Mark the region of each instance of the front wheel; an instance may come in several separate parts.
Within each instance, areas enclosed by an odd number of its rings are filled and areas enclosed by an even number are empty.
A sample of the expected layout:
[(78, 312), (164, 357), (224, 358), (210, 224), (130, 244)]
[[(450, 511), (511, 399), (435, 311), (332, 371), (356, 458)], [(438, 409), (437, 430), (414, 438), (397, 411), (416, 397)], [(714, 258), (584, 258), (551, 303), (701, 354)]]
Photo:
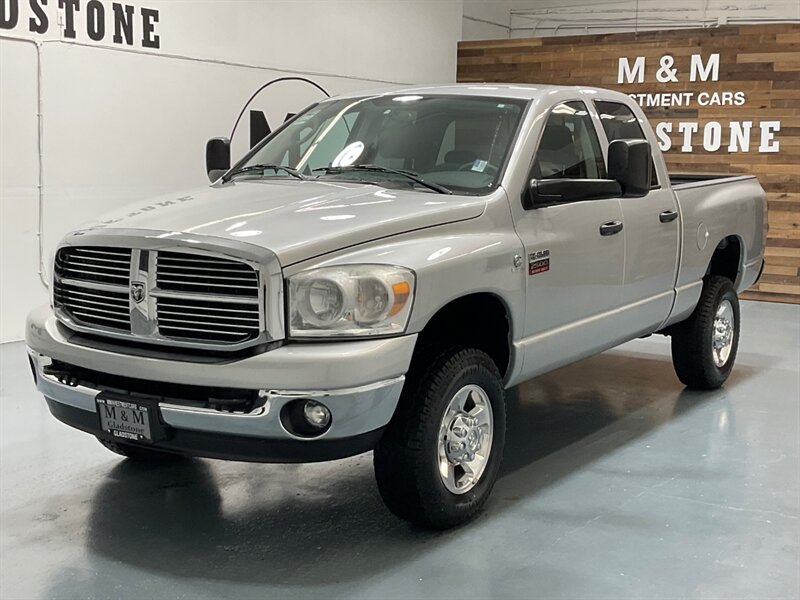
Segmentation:
[(734, 364), (738, 348), (740, 328), (740, 312), (738, 298), (732, 283), (728, 278), (717, 276), (707, 276), (704, 281), (700, 299), (691, 317), (676, 327), (672, 334), (671, 348), (674, 368), (679, 379), (688, 387), (696, 389), (715, 389), (722, 385), (728, 377)]
[(501, 376), (496, 365), (488, 355), (478, 349), (450, 349), (429, 362), (422, 364), (410, 374), (396, 414), (374, 452), (374, 468), (379, 491), (388, 508), (399, 517), (422, 526), (443, 529), (461, 524), (471, 519), (480, 511), (490, 494), (498, 474), (505, 438), (505, 399)]

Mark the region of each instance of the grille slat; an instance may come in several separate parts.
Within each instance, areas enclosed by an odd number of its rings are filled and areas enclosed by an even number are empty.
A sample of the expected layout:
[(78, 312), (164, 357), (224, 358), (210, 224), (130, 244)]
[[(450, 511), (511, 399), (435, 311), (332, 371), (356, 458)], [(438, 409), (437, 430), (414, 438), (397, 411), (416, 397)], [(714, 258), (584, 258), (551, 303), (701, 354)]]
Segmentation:
[(255, 275), (251, 277), (228, 275), (208, 275), (193, 273), (184, 274), (176, 272), (166, 272), (161, 269), (160, 273), (164, 279), (162, 281), (170, 280), (174, 283), (182, 283), (196, 281), (223, 282), (228, 282), (234, 285), (244, 283), (251, 287), (258, 281)]
[(115, 321), (119, 323), (128, 323), (127, 319), (118, 315), (112, 311), (108, 310), (104, 310), (97, 308), (90, 308), (87, 306), (76, 306), (72, 308), (72, 312), (77, 315), (81, 315), (95, 319), (105, 319), (109, 321)]
[[(102, 332), (111, 330), (124, 334), (135, 334), (141, 341), (142, 331), (132, 331), (131, 312), (137, 310), (153, 323), (156, 332), (155, 340), (172, 340), (185, 344), (236, 344), (259, 338), (263, 329), (261, 306), (262, 301), (257, 270), (248, 263), (229, 258), (179, 251), (135, 251), (125, 248), (101, 247), (64, 247), (57, 252), (55, 266), (54, 297), (57, 307), (79, 325)], [(145, 285), (146, 298), (136, 304), (131, 299), (131, 271), (142, 274), (136, 281)], [(136, 259), (138, 271), (133, 269), (131, 262)]]
[(58, 287), (57, 292), (64, 295), (71, 295), (81, 297), (91, 298), (97, 300), (102, 300), (106, 303), (115, 303), (128, 307), (129, 303), (127, 293), (124, 292), (115, 294), (114, 292), (99, 292), (86, 288), (79, 289), (73, 284), (69, 284), (62, 281)]
[(159, 320), (159, 325), (163, 327), (183, 324), (194, 325), (200, 325), (208, 327), (218, 328), (223, 331), (229, 328), (241, 328), (242, 330), (256, 327), (257, 329), (258, 325), (257, 319), (255, 322), (246, 320), (241, 320), (234, 322), (229, 322), (220, 323), (201, 318), (200, 320), (183, 318), (167, 318), (162, 316)]
[(67, 265), (61, 261), (57, 261), (56, 266), (60, 269), (70, 270), (73, 269), (80, 269), (92, 271), (97, 270), (113, 275), (122, 275), (127, 276), (130, 271), (130, 263), (115, 263), (113, 266), (106, 263), (94, 263), (90, 261), (86, 261), (76, 258), (72, 258)]
[[(163, 259), (159, 261), (159, 265), (162, 270), (174, 271), (181, 274), (185, 273), (187, 271), (194, 271), (217, 272), (219, 271), (219, 266), (196, 266), (196, 263), (188, 263), (181, 265), (173, 265), (165, 263)], [(245, 269), (230, 269), (231, 273), (238, 271), (242, 274), (249, 274), (253, 272), (244, 264)]]
[(184, 262), (173, 260), (166, 260), (162, 258), (158, 260), (161, 268), (176, 269), (182, 270), (186, 268), (208, 270), (216, 271), (222, 269), (228, 272), (248, 273), (253, 272), (249, 266), (242, 263), (236, 263), (231, 260), (229, 264), (213, 261), (188, 261)]
[[(69, 273), (75, 278), (96, 281), (101, 281), (109, 283), (113, 283), (119, 285), (126, 285), (129, 279), (129, 275), (118, 275), (104, 272), (96, 269), (92, 270), (79, 269), (72, 266), (68, 266)], [(79, 274), (76, 278), (75, 274)], [(106, 278), (104, 280), (100, 278)]]
[(210, 308), (199, 306), (192, 306), (186, 305), (185, 307), (179, 306), (175, 307), (169, 305), (169, 298), (165, 298), (160, 300), (159, 299), (160, 313), (162, 314), (166, 313), (189, 314), (189, 311), (194, 311), (209, 310), (215, 313), (236, 313), (248, 315), (255, 312), (250, 306), (246, 309), (236, 309), (228, 308), (223, 304)]
[(131, 251), (128, 249), (104, 247), (105, 248), (96, 247), (98, 248), (82, 247), (74, 247), (69, 249), (72, 254), (76, 255), (109, 256), (114, 256), (122, 258), (130, 258)]
[(159, 327), (160, 331), (165, 332), (172, 337), (194, 338), (207, 339), (217, 339), (221, 341), (229, 341), (236, 342), (247, 339), (247, 332), (227, 331), (219, 331), (212, 329), (201, 329), (194, 327), (179, 327), (175, 325), (167, 327)]
[[(181, 285), (181, 289), (201, 287), (209, 287), (222, 288), (230, 290), (246, 290), (258, 293), (257, 290), (254, 286), (222, 283), (212, 283), (204, 281), (194, 281), (190, 280), (186, 281), (160, 278), (158, 281), (159, 287), (163, 289), (172, 289)], [(246, 295), (256, 295), (254, 293)]]
[(75, 315), (82, 317), (86, 320), (90, 322), (94, 320), (107, 321), (115, 323), (125, 323), (129, 324), (129, 319), (118, 318), (89, 313), (84, 311), (73, 308), (71, 312)]
[(243, 325), (233, 326), (229, 324), (222, 324), (182, 320), (166, 321), (160, 322), (160, 328), (173, 329), (182, 329), (204, 331), (211, 333), (234, 336), (237, 337), (245, 335), (254, 327), (257, 328), (257, 325), (253, 326)]
[[(86, 306), (86, 308), (91, 308), (92, 306), (99, 307), (105, 307), (102, 309), (108, 311), (108, 307), (113, 307), (123, 309), (127, 312), (128, 308), (127, 306), (123, 306), (116, 304), (91, 300), (87, 300), (87, 299), (62, 293), (58, 295), (62, 299), (67, 301), (71, 304), (79, 306)], [(121, 314), (121, 311), (109, 311), (115, 314)]]
[[(151, 295), (164, 301), (177, 299), (191, 301), (197, 301), (204, 302), (209, 298), (209, 294), (194, 292), (190, 292), (156, 291)], [(231, 296), (219, 294), (210, 294), (213, 301), (222, 305), (226, 303), (235, 304), (253, 305), (257, 305), (259, 301), (257, 297), (236, 296)]]
[(248, 269), (249, 267), (244, 263), (229, 259), (220, 257), (203, 256), (194, 254), (186, 254), (177, 252), (163, 251), (159, 253), (159, 261), (169, 263), (171, 262), (180, 265), (186, 263), (207, 263), (220, 266), (231, 267), (238, 267)]
[[(130, 273), (130, 265), (122, 261), (109, 264), (112, 261), (104, 261), (99, 258), (97, 262), (89, 261), (76, 257), (72, 257), (69, 264), (76, 267), (95, 269), (100, 269), (110, 271), (118, 271), (126, 273)], [(59, 265), (63, 267), (65, 265)]]
[[(179, 320), (182, 318), (193, 318), (208, 319), (209, 313), (197, 313), (185, 311), (166, 310), (163, 306), (159, 311), (159, 317), (161, 322), (172, 320)], [(247, 312), (240, 316), (225, 314), (216, 314), (215, 310), (214, 318), (219, 320), (234, 321), (240, 321), (258, 324), (258, 318), (255, 316), (247, 316)]]

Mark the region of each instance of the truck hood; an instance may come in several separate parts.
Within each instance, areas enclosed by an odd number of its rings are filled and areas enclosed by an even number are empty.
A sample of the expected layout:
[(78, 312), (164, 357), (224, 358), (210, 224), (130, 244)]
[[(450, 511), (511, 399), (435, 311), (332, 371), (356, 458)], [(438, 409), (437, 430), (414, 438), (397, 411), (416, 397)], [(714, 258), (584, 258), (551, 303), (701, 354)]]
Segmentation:
[(385, 188), (377, 185), (327, 181), (268, 180), (262, 179), (219, 184), (182, 195), (167, 195), (131, 205), (90, 224), (90, 228), (158, 230), (232, 239), (258, 245), (274, 252), (285, 266), (346, 247), (418, 229), (474, 218), (481, 215), (486, 205), (485, 197), (451, 195)]

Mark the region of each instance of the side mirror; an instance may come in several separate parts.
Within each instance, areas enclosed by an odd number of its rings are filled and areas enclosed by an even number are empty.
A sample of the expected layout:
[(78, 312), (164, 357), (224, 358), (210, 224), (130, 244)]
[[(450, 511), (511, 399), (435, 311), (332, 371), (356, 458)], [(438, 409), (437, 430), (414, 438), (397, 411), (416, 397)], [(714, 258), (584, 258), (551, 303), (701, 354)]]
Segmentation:
[(207, 141), (206, 150), (206, 169), (209, 179), (213, 182), (217, 180), (229, 170), (231, 161), (230, 142), (229, 138), (213, 138)]
[(650, 145), (646, 140), (615, 140), (609, 145), (608, 154), (608, 176), (618, 182), (622, 189), (622, 197), (642, 197), (648, 194), (651, 186), (652, 166), (652, 159)]
[(598, 179), (548, 179), (540, 180), (534, 179), (530, 181), (527, 194), (525, 194), (524, 202), (525, 208), (529, 209), (569, 202), (619, 197), (621, 193), (621, 186), (616, 180)]

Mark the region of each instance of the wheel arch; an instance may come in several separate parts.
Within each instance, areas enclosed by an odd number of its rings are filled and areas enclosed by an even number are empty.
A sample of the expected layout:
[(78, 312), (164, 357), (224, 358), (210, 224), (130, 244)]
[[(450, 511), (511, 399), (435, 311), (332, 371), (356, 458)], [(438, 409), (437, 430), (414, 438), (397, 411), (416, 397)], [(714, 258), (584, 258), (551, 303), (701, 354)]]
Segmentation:
[(469, 293), (449, 300), (436, 310), (418, 333), (417, 349), (423, 348), (440, 347), (444, 345), (464, 345), (482, 350), (491, 357), (504, 378), (511, 369), (512, 355), (512, 310), (506, 301), (498, 294), (487, 291)]
[(744, 269), (745, 255), (746, 248), (744, 242), (740, 236), (736, 234), (732, 234), (725, 237), (718, 243), (713, 252), (705, 275), (716, 275), (728, 278), (733, 284), (737, 288)]

